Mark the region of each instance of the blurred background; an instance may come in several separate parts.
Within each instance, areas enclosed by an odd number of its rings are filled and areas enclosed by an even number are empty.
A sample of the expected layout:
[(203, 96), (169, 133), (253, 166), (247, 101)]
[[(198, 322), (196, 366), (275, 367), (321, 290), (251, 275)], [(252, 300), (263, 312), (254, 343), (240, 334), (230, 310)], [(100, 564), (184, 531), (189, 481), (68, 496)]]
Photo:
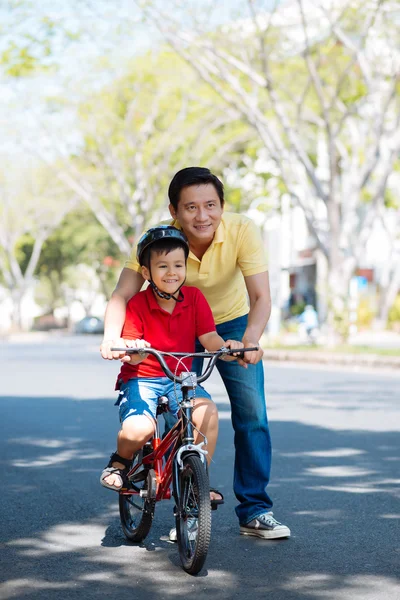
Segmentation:
[(207, 166), (223, 180), (226, 188), (226, 210), (248, 214), (260, 227), (268, 254), (273, 307), (265, 338), (265, 345), (368, 347), (398, 354), (400, 347), (400, 6), (397, 0), (232, 0), (228, 2), (119, 0), (3, 0), (0, 5), (0, 116), (0, 337), (31, 331), (59, 331), (101, 334), (105, 306), (133, 243), (145, 228), (168, 216), (167, 186), (175, 171), (189, 165)]

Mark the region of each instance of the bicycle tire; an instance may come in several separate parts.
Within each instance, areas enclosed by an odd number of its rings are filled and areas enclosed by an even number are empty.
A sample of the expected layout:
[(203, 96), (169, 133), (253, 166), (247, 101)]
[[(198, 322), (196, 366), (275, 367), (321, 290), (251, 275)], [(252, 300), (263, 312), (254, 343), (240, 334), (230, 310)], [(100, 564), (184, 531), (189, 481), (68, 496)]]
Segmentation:
[[(175, 497), (177, 505), (176, 514), (176, 520), (177, 540), (181, 562), (184, 570), (188, 573), (194, 575), (200, 572), (205, 562), (211, 537), (211, 511), (209, 479), (206, 468), (199, 456), (195, 455), (189, 455), (183, 458), (183, 468), (179, 474)], [(197, 532), (195, 527), (197, 519)]]
[[(143, 497), (137, 494), (127, 495), (119, 493), (119, 509), (121, 525), (124, 533), (127, 539), (133, 542), (138, 543), (142, 542), (147, 536), (151, 528), (155, 510), (155, 499)], [(142, 483), (135, 483), (135, 487), (139, 488), (146, 493), (149, 489), (149, 479), (147, 474)], [(143, 451), (141, 450), (135, 457), (134, 464), (142, 461)]]

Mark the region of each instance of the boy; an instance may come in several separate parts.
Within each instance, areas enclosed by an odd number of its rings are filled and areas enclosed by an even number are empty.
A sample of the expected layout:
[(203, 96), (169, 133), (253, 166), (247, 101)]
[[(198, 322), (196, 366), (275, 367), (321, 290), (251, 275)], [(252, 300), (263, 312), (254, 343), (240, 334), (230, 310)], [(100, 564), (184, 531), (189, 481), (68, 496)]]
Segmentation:
[[(161, 225), (146, 232), (138, 243), (137, 256), (144, 279), (149, 282), (148, 288), (132, 297), (128, 304), (122, 335), (127, 346), (139, 348), (151, 347), (168, 352), (194, 352), (196, 337), (208, 351), (215, 351), (224, 346), (234, 349), (243, 348), (243, 343), (232, 340), (225, 340), (217, 334), (211, 310), (204, 296), (197, 288), (184, 286), (189, 245), (185, 234), (173, 226)], [(112, 454), (109, 462), (101, 474), (100, 481), (103, 486), (117, 491), (123, 487), (133, 456), (153, 435), (158, 396), (168, 396), (170, 411), (176, 416), (179, 409), (173, 382), (166, 377), (156, 358), (148, 355), (143, 357), (136, 354), (124, 356), (121, 360), (123, 365), (119, 374), (116, 387), (120, 394), (118, 401), (121, 425), (117, 440), (117, 452)], [(207, 460), (211, 460), (216, 444), (218, 429), (218, 417), (217, 410), (208, 393), (199, 385), (196, 389), (196, 396), (193, 415), (194, 426), (207, 437)], [(211, 502), (222, 503), (222, 494), (213, 489)], [(166, 357), (167, 364), (174, 373), (177, 364), (174, 358)], [(184, 359), (184, 365), (190, 370), (192, 359)], [(178, 375), (187, 369), (181, 365)], [(235, 356), (228, 356), (225, 360), (235, 360)]]

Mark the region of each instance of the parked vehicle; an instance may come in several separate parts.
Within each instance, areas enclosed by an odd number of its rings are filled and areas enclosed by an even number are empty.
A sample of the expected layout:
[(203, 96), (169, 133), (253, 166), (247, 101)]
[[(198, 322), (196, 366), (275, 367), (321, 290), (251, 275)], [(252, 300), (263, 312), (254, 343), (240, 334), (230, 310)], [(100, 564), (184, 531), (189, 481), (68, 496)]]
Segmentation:
[(80, 321), (75, 325), (75, 333), (80, 334), (104, 334), (104, 321), (98, 317), (90, 316), (86, 316)]

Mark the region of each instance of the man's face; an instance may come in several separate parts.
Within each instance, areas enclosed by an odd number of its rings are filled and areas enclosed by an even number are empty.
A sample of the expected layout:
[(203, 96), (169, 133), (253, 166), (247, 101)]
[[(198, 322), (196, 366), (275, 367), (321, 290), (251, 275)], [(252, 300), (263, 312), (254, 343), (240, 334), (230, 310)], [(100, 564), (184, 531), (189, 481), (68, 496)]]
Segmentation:
[(212, 184), (207, 184), (203, 185), (195, 185), (183, 188), (180, 194), (180, 197), (176, 212), (172, 205), (169, 206), (171, 216), (178, 220), (189, 241), (195, 244), (207, 243), (211, 244), (216, 230), (220, 224), (223, 211), (220, 199), (216, 190)]

